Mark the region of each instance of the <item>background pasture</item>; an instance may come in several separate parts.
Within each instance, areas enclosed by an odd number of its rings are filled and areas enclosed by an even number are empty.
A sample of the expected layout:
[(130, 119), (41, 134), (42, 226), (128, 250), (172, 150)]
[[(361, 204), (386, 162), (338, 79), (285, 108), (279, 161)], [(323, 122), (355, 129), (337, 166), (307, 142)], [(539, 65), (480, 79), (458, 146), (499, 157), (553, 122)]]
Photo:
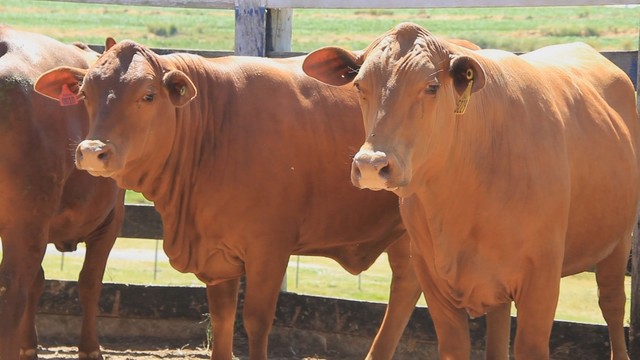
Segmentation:
[[(293, 13), (292, 51), (305, 52), (325, 45), (338, 45), (353, 49), (363, 48), (379, 35), (401, 21), (414, 21), (444, 37), (469, 39), (484, 47), (496, 47), (514, 51), (527, 51), (544, 45), (573, 41), (585, 41), (600, 50), (637, 50), (640, 8), (631, 6), (590, 6), (582, 7), (503, 8), (404, 10), (389, 9), (327, 10), (296, 9)], [(101, 46), (108, 35), (120, 40), (128, 38), (156, 48), (219, 50), (232, 51), (234, 44), (234, 12), (229, 10), (215, 10), (83, 4), (48, 1), (3, 0), (0, 4), (0, 22), (22, 29), (43, 33), (65, 42), (80, 41)], [(287, 279), (288, 291), (327, 296), (336, 296), (362, 300), (386, 301), (390, 274), (383, 257), (360, 278), (349, 275), (330, 260), (319, 258), (292, 257)], [(113, 282), (202, 286), (192, 275), (179, 274), (169, 266), (155, 241), (119, 239), (105, 275), (105, 281)], [(576, 321), (603, 323), (597, 307), (595, 282), (592, 274), (582, 274), (564, 280), (557, 318)], [(79, 257), (51, 252), (45, 259), (45, 270), (48, 278), (77, 279)], [(145, 201), (138, 194), (130, 193), (127, 200), (135, 202)]]
[[(632, 6), (583, 6), (579, 7), (547, 7), (439, 9), (352, 9), (346, 10), (296, 9), (293, 13), (292, 51), (306, 52), (325, 45), (339, 45), (354, 49), (363, 48), (379, 35), (399, 22), (413, 21), (442, 36), (469, 39), (484, 47), (495, 47), (515, 51), (528, 51), (544, 45), (574, 41), (585, 41), (599, 50), (636, 50), (638, 45), (637, 31), (640, 8)], [(138, 41), (148, 46), (181, 49), (232, 50), (234, 46), (234, 12), (230, 10), (193, 9), (70, 3), (54, 1), (37, 1), (3, 0), (0, 4), (0, 22), (29, 30), (46, 34), (64, 42), (80, 41), (101, 46), (108, 35), (120, 40), (127, 38)]]

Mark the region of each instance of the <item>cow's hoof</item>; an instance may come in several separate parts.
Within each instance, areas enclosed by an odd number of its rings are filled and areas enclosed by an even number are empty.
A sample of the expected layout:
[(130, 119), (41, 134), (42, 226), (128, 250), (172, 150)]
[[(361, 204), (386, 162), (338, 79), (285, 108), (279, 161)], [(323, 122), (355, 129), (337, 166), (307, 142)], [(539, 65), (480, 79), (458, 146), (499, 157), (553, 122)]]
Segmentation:
[(37, 360), (38, 358), (36, 349), (20, 349), (20, 360)]
[(87, 354), (86, 352), (79, 352), (78, 354), (78, 358), (82, 360), (103, 360), (100, 350), (96, 350)]

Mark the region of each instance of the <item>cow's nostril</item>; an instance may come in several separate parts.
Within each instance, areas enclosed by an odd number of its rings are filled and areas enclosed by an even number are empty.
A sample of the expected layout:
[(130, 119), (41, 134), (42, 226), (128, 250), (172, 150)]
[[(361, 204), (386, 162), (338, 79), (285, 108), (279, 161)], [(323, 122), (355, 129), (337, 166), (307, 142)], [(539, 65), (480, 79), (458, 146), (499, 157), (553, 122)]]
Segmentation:
[(385, 179), (389, 177), (390, 173), (391, 170), (389, 165), (387, 164), (387, 165), (383, 167), (379, 170), (379, 174), (382, 178), (386, 178)]
[(354, 166), (353, 173), (356, 178), (360, 178), (361, 176), (361, 171), (359, 167), (359, 166), (355, 165), (357, 166)]
[(108, 153), (107, 152), (103, 152), (101, 153), (96, 157), (100, 160), (106, 160), (108, 156)]

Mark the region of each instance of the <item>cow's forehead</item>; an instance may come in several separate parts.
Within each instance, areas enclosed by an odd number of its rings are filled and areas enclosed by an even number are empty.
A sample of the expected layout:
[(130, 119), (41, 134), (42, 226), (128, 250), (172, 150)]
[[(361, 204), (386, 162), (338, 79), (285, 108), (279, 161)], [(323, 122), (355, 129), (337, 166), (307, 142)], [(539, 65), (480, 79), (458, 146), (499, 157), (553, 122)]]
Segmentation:
[(421, 33), (417, 33), (412, 36), (406, 36), (406, 34), (391, 33), (380, 39), (375, 48), (369, 49), (364, 63), (361, 69), (360, 78), (364, 77), (368, 74), (386, 74), (391, 77), (395, 74), (402, 74), (411, 78), (410, 74), (422, 74), (421, 78), (427, 75), (436, 73), (442, 70), (446, 64), (444, 60), (449, 58), (445, 50), (441, 45), (438, 39), (428, 34)]
[(133, 42), (127, 42), (118, 44), (108, 51), (96, 62), (87, 75), (88, 82), (97, 81), (117, 81), (122, 83), (129, 84), (143, 79), (147, 80), (154, 77), (155, 74), (159, 72), (157, 59), (155, 59), (156, 55), (147, 49)]

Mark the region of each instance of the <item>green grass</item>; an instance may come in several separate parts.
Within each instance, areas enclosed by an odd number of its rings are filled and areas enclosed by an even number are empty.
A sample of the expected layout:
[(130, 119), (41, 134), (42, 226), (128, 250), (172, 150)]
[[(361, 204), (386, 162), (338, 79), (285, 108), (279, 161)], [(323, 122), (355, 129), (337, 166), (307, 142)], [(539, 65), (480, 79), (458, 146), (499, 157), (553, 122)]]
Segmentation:
[[(462, 38), (470, 40), (486, 48), (501, 48), (513, 51), (529, 51), (545, 45), (575, 41), (585, 41), (600, 50), (624, 50), (637, 49), (638, 39), (638, 19), (640, 8), (598, 7), (546, 7), (538, 8), (441, 9), (407, 10), (392, 10), (392, 14), (378, 15), (374, 14), (368, 15), (356, 10), (294, 10), (293, 38), (298, 44), (295, 49), (306, 51), (333, 43), (356, 49), (363, 48), (379, 35), (401, 21), (410, 21), (418, 23), (437, 35), (453, 38)], [(331, 28), (334, 30), (319, 37), (313, 35), (318, 29)]]
[[(130, 39), (135, 40), (151, 47), (229, 50), (233, 49), (234, 35), (234, 12), (226, 10), (214, 10), (104, 5), (40, 1), (3, 0), (0, 6), (0, 22), (26, 30), (44, 33), (61, 41), (66, 42), (80, 41), (91, 44), (103, 45), (107, 36), (112, 36), (117, 40)], [(161, 28), (165, 28), (167, 36), (162, 34)]]
[[(399, 22), (411, 21), (421, 24), (434, 33), (445, 37), (470, 39), (483, 47), (520, 51), (528, 51), (544, 45), (581, 40), (601, 50), (634, 50), (638, 48), (638, 20), (640, 7), (587, 6), (581, 7), (434, 9), (350, 9), (344, 10), (294, 9), (292, 51), (309, 51), (326, 45), (338, 45), (353, 49), (363, 48), (378, 36)], [(54, 1), (34, 1), (4, 0), (0, 5), (0, 22), (27, 30), (45, 33), (64, 42), (81, 41), (92, 44), (104, 44), (105, 37), (112, 36), (118, 40), (133, 39), (151, 47), (187, 49), (232, 50), (234, 46), (234, 10), (214, 10), (69, 3)]]
[(137, 204), (151, 204), (152, 202), (146, 199), (143, 194), (131, 190), (127, 190), (125, 196), (125, 201), (126, 203)]
[[(113, 283), (153, 285), (196, 286), (202, 286), (201, 282), (192, 274), (186, 274), (180, 273), (171, 267), (162, 251), (162, 243), (143, 239), (130, 239), (120, 238), (116, 242), (112, 252), (113, 256), (109, 258), (103, 281)], [(68, 253), (64, 254), (54, 251), (44, 257), (43, 265), (47, 279), (77, 280), (82, 264), (83, 258), (82, 254)], [(158, 245), (159, 262), (154, 262), (155, 249)], [(84, 250), (84, 244), (80, 244), (79, 249)]]

